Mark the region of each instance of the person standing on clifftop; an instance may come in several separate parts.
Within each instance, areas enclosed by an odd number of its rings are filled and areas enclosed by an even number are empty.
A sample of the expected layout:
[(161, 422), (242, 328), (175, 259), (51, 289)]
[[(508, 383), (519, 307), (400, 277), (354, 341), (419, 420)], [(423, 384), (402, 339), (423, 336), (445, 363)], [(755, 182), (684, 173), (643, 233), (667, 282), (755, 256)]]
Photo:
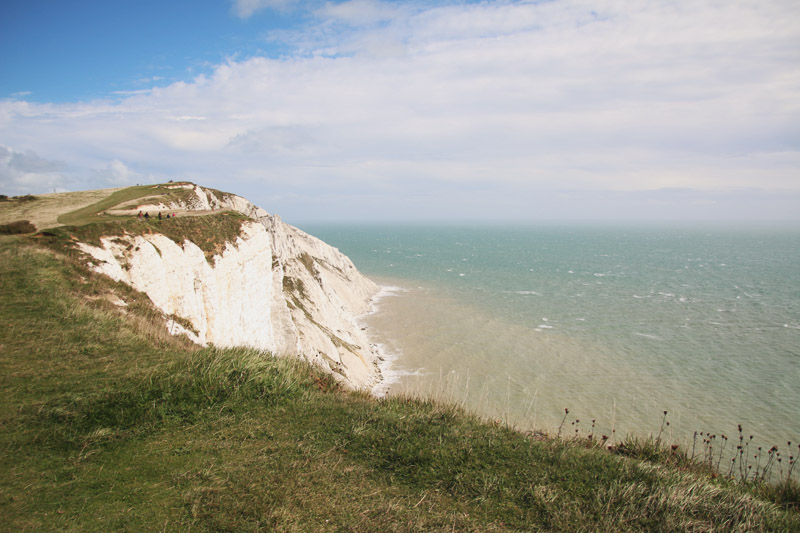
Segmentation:
[(158, 214), (158, 219), (160, 220), (162, 219), (162, 215), (160, 211)]

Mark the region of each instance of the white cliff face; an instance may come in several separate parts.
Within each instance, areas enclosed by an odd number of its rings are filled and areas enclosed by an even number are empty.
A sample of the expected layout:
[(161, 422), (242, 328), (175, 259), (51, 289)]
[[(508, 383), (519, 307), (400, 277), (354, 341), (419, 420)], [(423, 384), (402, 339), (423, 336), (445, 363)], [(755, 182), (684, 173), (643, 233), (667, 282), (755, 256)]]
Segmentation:
[(370, 299), (377, 291), (376, 285), (358, 272), (350, 260), (334, 248), (271, 215), (242, 198), (230, 195), (218, 201), (221, 207), (236, 210), (254, 219), (243, 224), (238, 238), (225, 246), (224, 251), (209, 261), (199, 247), (188, 241), (179, 244), (160, 234), (113, 236), (101, 239), (102, 247), (78, 243), (79, 248), (93, 257), (92, 268), (147, 294), (156, 306), (168, 315), (175, 315), (189, 321), (194, 331), (187, 331), (170, 320), (168, 326), (173, 333), (185, 332), (194, 342), (224, 347), (249, 346), (282, 355), (299, 356), (321, 365), (355, 388), (370, 387), (378, 380), (377, 358), (358, 322), (358, 316), (368, 312)]

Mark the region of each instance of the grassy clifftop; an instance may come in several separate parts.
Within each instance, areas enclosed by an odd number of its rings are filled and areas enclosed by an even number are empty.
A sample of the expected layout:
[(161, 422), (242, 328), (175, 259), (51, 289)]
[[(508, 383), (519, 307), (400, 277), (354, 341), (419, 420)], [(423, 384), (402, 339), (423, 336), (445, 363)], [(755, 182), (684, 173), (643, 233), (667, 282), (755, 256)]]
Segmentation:
[(737, 484), (713, 475), (673, 454), (654, 454), (650, 461), (605, 450), (591, 443), (539, 438), (470, 415), (453, 406), (402, 398), (380, 400), (340, 389), (333, 379), (300, 362), (248, 350), (200, 349), (181, 338), (167, 335), (162, 316), (141, 293), (86, 270), (77, 254), (65, 253), (63, 246), (71, 235), (90, 238), (99, 227), (63, 228), (56, 243), (39, 237), (0, 236), (0, 472), (0, 530), (385, 531), (711, 531), (800, 531), (796, 491)]
[(209, 192), (218, 199), (225, 199), (231, 197), (229, 193), (207, 188), (198, 188), (195, 184), (188, 182), (133, 186), (124, 188), (95, 190), (10, 197), (0, 194), (0, 225), (5, 225), (14, 221), (27, 220), (40, 229), (63, 225), (84, 225), (90, 223), (99, 223), (115, 220), (130, 219), (131, 215), (135, 215), (141, 204), (184, 205), (186, 209), (168, 209), (172, 211), (178, 211), (181, 215), (198, 214), (197, 207), (191, 207), (197, 200), (196, 188), (204, 194)]

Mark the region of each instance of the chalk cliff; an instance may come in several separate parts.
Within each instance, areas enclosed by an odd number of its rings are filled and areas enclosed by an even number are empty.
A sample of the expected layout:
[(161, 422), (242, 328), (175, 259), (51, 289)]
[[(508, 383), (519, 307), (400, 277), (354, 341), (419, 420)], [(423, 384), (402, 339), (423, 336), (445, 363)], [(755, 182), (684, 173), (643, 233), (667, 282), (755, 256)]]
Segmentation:
[(336, 249), (269, 214), (241, 197), (190, 185), (197, 198), (187, 202), (141, 206), (146, 208), (187, 211), (235, 210), (248, 217), (235, 241), (224, 243), (222, 252), (209, 259), (196, 244), (187, 240), (180, 244), (158, 233), (101, 237), (101, 246), (78, 243), (79, 248), (92, 257), (91, 267), (96, 271), (128, 284), (145, 293), (164, 314), (180, 317), (191, 324), (190, 330), (169, 319), (167, 326), (173, 334), (187, 334), (194, 342), (224, 347), (249, 346), (283, 355), (299, 356), (321, 365), (355, 388), (371, 387), (380, 379), (377, 363), (378, 354), (372, 350), (365, 332), (359, 324), (358, 316), (369, 311), (370, 301), (377, 291), (376, 285), (357, 271), (351, 261)]

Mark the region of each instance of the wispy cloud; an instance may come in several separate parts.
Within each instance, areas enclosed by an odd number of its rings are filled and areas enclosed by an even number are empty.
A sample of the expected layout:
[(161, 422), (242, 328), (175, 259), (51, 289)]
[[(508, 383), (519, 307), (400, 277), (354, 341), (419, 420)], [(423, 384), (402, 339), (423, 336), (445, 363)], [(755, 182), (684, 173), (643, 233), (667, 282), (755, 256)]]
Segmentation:
[(234, 13), (241, 18), (248, 18), (257, 12), (266, 9), (284, 10), (293, 5), (298, 3), (298, 0), (233, 0), (233, 4), (232, 8)]
[(120, 90), (112, 92), (114, 95), (125, 96), (142, 95), (151, 93), (153, 89), (138, 89), (134, 90)]
[[(587, 1), (454, 3), (441, 5), (356, 0), (317, 6), (310, 15), (314, 22), (280, 38), (293, 45), (294, 53), (280, 60), (261, 57), (227, 60), (207, 75), (130, 95), (118, 101), (56, 105), (0, 101), (0, 139), (17, 151), (33, 150), (78, 168), (102, 168), (113, 160), (134, 162), (143, 175), (166, 178), (189, 177), (267, 199), (307, 196), (322, 191), (379, 197), (398, 205), (413, 200), (407, 182), (426, 187), (442, 203), (461, 197), (464, 217), (471, 213), (469, 197), (469, 185), (533, 195), (555, 190), (590, 191), (642, 191), (666, 189), (713, 191), (753, 188), (768, 191), (800, 191), (800, 3), (778, 0), (750, 3), (644, 0), (620, 3)], [(246, 17), (263, 8), (289, 7), (285, 2), (236, 1), (236, 15)]]

